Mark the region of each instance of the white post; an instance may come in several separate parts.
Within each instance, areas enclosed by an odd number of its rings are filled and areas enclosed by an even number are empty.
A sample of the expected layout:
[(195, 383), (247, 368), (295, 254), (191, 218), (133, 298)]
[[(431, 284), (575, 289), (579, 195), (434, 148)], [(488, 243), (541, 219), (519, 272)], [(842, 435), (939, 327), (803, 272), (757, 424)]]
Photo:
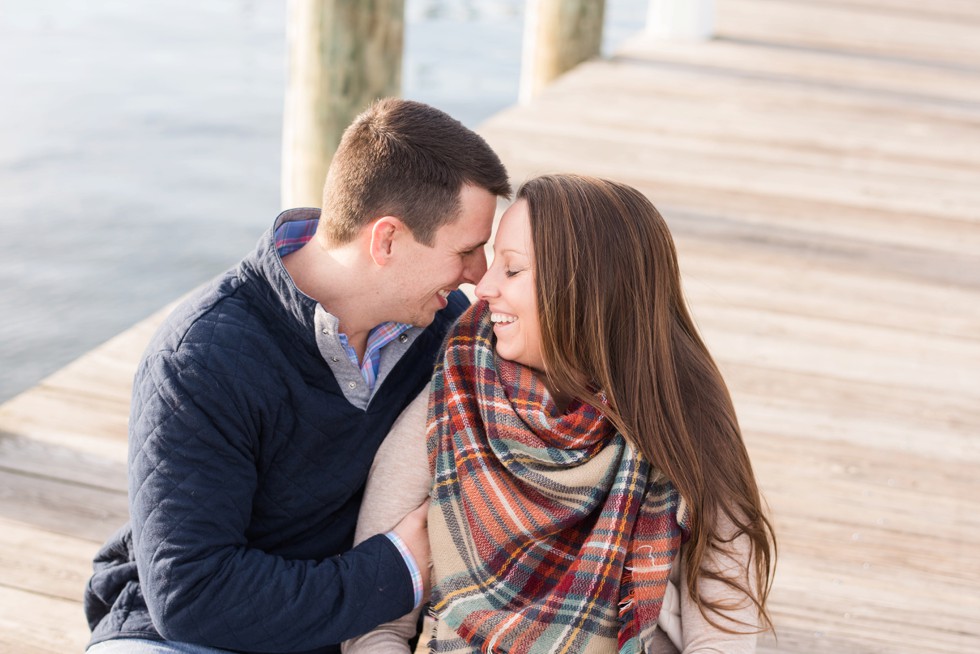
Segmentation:
[(714, 22), (714, 0), (650, 0), (648, 10), (646, 31), (657, 38), (672, 39), (709, 39), (713, 36)]

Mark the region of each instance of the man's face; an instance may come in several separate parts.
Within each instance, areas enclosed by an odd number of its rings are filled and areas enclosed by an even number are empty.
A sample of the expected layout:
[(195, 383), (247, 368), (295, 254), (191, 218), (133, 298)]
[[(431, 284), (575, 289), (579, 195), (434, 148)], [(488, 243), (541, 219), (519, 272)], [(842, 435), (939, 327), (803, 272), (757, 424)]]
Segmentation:
[(399, 305), (395, 320), (423, 327), (430, 324), (438, 311), (446, 307), (448, 294), (462, 283), (476, 284), (486, 271), (487, 267), (484, 245), (489, 241), (497, 198), (486, 189), (464, 184), (460, 193), (461, 210), (458, 218), (438, 229), (431, 248), (412, 240), (400, 267), (394, 298)]

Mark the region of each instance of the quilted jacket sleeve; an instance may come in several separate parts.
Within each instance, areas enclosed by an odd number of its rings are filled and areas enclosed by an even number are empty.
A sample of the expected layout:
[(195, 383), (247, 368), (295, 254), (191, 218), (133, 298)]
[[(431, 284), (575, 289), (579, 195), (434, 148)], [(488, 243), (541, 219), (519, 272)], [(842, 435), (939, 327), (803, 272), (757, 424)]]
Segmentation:
[(357, 635), (412, 610), (413, 594), (410, 577), (397, 549), (384, 535), (371, 538), (344, 554), (321, 560), (289, 560), (247, 546), (245, 535), (257, 482), (255, 426), (247, 423), (258, 418), (228, 391), (229, 384), (202, 362), (171, 352), (148, 356), (137, 375), (130, 432), (130, 500), (134, 548), (143, 593), (156, 629), (164, 638), (236, 650), (288, 652), (310, 650)]

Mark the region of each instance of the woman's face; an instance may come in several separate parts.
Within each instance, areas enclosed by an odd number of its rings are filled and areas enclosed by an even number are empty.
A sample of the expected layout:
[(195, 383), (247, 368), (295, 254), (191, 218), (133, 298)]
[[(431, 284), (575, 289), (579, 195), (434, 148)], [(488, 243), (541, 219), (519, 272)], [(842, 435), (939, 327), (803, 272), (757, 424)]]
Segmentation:
[(499, 224), (493, 246), (494, 255), (492, 263), (476, 287), (476, 295), (480, 299), (488, 302), (496, 341), (496, 353), (505, 359), (514, 361), (543, 372), (544, 366), (536, 299), (531, 235), (527, 202), (519, 199), (504, 213)]

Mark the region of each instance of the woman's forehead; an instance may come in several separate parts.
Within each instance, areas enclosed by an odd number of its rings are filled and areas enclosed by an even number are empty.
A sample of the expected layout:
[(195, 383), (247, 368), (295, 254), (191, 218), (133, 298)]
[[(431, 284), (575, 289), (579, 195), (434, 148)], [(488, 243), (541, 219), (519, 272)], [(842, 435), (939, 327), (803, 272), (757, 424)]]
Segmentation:
[(494, 252), (501, 253), (509, 251), (527, 256), (531, 253), (531, 236), (528, 209), (526, 201), (518, 200), (505, 211), (498, 225), (494, 241)]

